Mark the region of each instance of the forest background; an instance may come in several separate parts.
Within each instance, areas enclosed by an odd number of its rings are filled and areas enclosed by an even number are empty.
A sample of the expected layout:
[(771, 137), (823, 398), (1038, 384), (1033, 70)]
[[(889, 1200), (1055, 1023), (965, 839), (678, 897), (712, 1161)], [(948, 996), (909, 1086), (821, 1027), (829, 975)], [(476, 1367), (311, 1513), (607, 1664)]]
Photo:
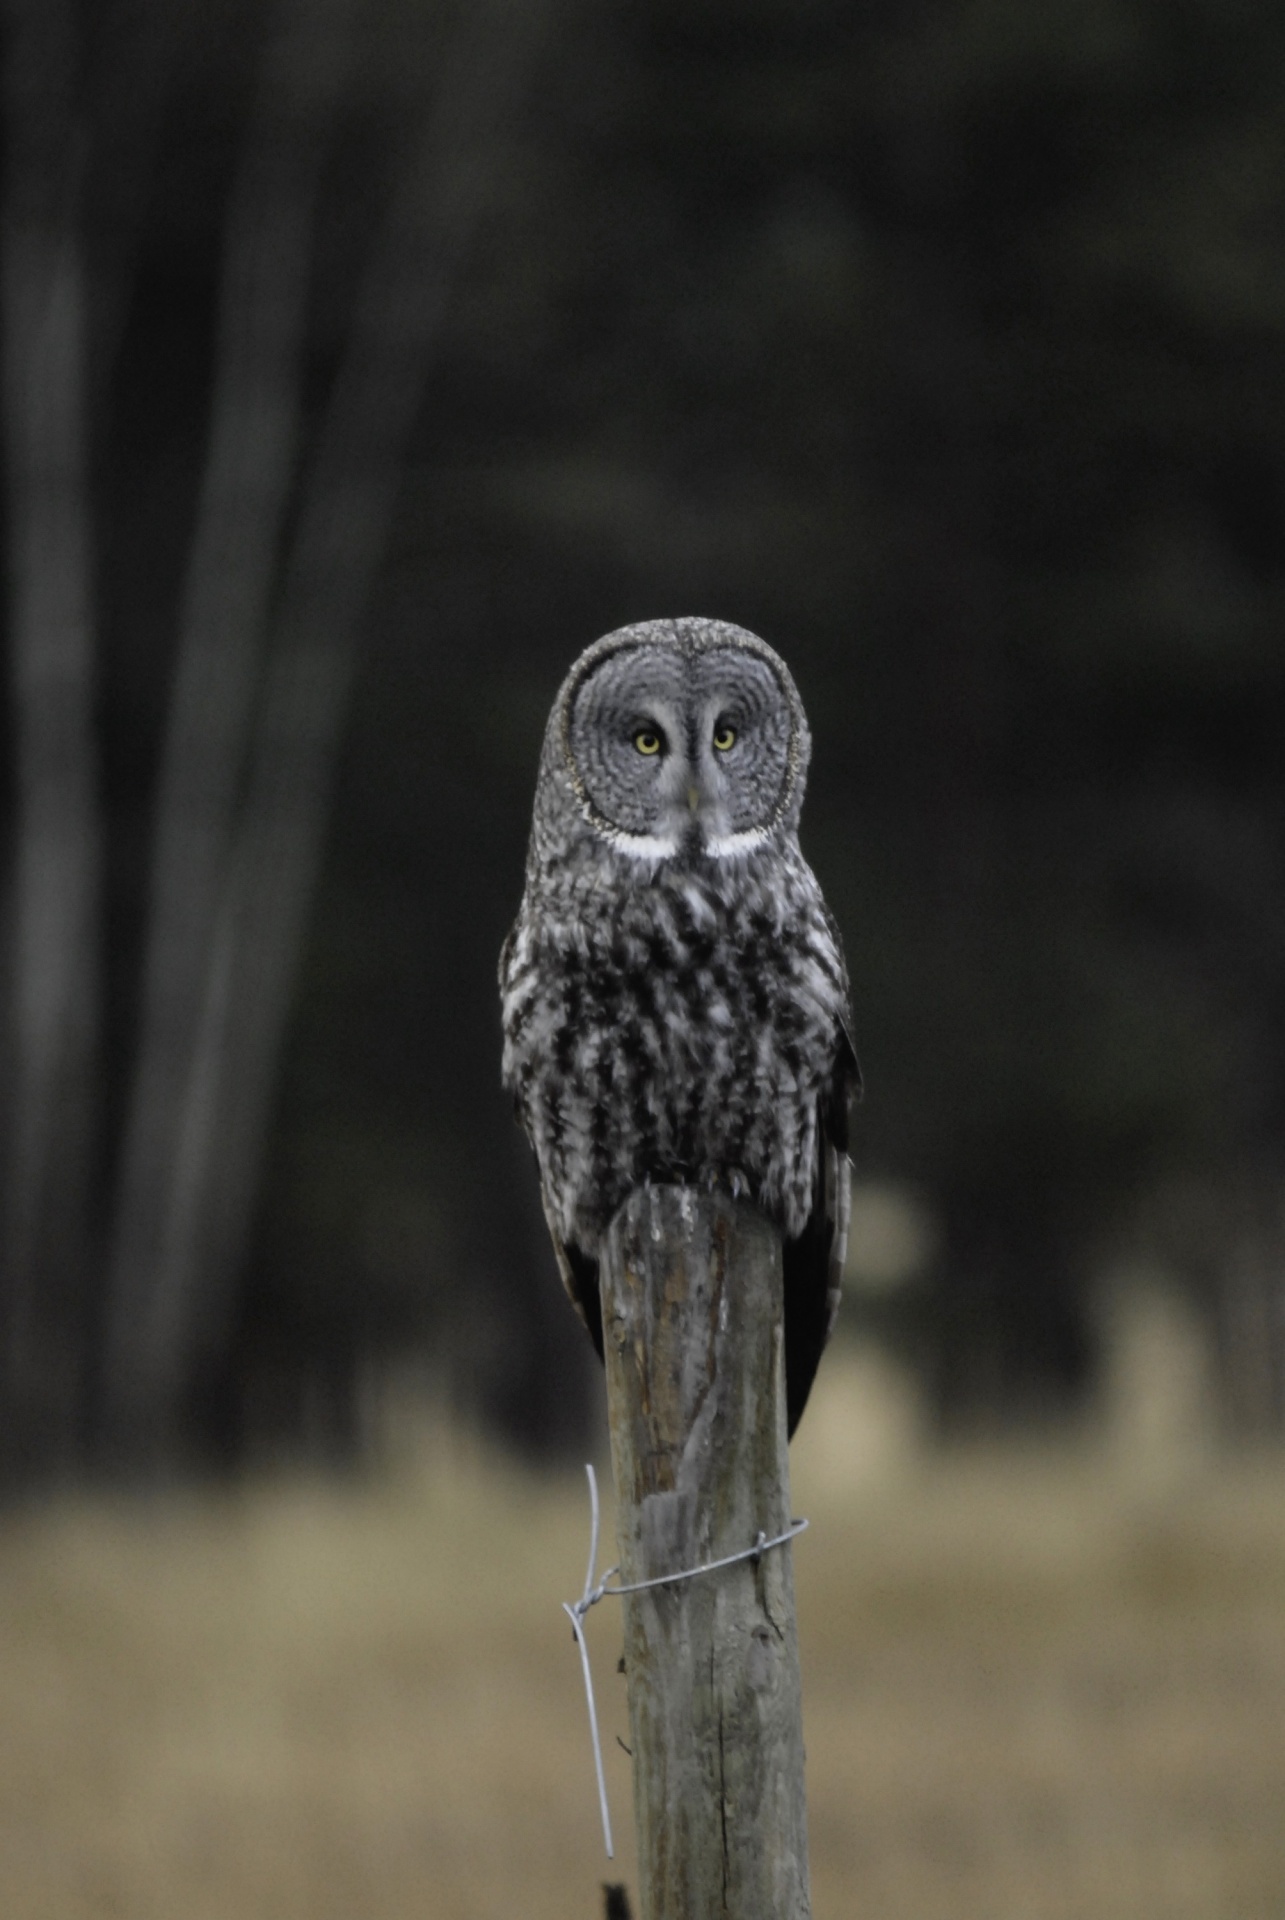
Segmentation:
[(1144, 1268), (1184, 1295), (1205, 1330), (1223, 1423), (1265, 1433), (1285, 1423), (1285, 663), (1281, 526), (1285, 487), (1285, 14), (1263, 0), (734, 0), (481, 0), (459, 7), (398, 0), (6, 0), (0, 217), (6, 568), (0, 1004), (0, 1465), (10, 1486), (72, 1471), (240, 1462), (269, 1447), (351, 1455), (378, 1380), (412, 1364), (455, 1409), (534, 1456), (579, 1450), (595, 1413), (592, 1359), (557, 1287), (527, 1153), (499, 1090), (495, 955), (517, 903), (541, 729), (561, 672), (585, 643), (627, 619), (711, 613), (762, 632), (794, 667), (816, 734), (804, 843), (846, 934), (867, 1089), (854, 1149), (865, 1190), (918, 1224), (919, 1256), (894, 1290), (856, 1286), (850, 1313), (900, 1353), (946, 1432), (1048, 1421), (1092, 1406), (1110, 1293)]

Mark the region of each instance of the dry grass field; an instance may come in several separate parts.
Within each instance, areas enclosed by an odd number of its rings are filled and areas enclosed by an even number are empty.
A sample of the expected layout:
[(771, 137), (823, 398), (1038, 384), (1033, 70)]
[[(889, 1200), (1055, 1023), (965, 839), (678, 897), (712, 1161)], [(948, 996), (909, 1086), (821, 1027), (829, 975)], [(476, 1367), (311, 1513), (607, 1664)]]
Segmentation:
[[(627, 1848), (613, 1871), (602, 1859), (579, 1673), (560, 1601), (579, 1590), (587, 1532), (582, 1484), (531, 1479), (440, 1432), (376, 1485), (279, 1478), (236, 1493), (138, 1501), (70, 1501), (0, 1522), (0, 1916), (21, 1920), (595, 1920), (602, 1878), (633, 1875)], [(805, 1685), (815, 1915), (831, 1920), (1280, 1920), (1285, 1913), (1285, 1461), (1188, 1454), (1138, 1473), (1104, 1442), (1071, 1451), (940, 1458), (845, 1427), (863, 1384), (838, 1358), (796, 1450), (794, 1503), (814, 1524), (795, 1551)], [(618, 1833), (629, 1836), (628, 1763), (612, 1736), (626, 1729), (616, 1621), (605, 1604), (591, 1621)]]

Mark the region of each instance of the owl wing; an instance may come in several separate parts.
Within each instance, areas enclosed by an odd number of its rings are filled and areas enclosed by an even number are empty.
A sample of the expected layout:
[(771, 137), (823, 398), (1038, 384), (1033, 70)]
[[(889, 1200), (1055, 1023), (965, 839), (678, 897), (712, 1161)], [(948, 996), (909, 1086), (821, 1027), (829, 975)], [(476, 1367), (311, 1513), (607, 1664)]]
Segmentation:
[(850, 1215), (851, 1167), (848, 1157), (849, 1107), (862, 1091), (861, 1071), (846, 1019), (839, 1027), (839, 1043), (830, 1079), (819, 1100), (817, 1153), (811, 1214), (801, 1235), (783, 1242), (784, 1315), (787, 1424), (791, 1437), (802, 1415), (822, 1353), (832, 1331), (838, 1313)]
[(565, 1244), (558, 1231), (541, 1181), (541, 1198), (557, 1263), (564, 1287), (574, 1307), (589, 1333), (600, 1361), (604, 1359), (602, 1314), (599, 1284), (599, 1261), (583, 1252), (578, 1246)]
[[(535, 977), (528, 952), (524, 952), (528, 902), (524, 899), (519, 915), (502, 943), (498, 969), (504, 1042), (502, 1082), (512, 1096), (516, 1121), (534, 1147), (535, 1137), (528, 1101), (529, 1060), (523, 1056), (518, 1037), (531, 1009)], [(592, 1337), (601, 1359), (603, 1350), (597, 1263), (564, 1243), (557, 1226), (542, 1172), (540, 1178), (541, 1202), (563, 1286)]]

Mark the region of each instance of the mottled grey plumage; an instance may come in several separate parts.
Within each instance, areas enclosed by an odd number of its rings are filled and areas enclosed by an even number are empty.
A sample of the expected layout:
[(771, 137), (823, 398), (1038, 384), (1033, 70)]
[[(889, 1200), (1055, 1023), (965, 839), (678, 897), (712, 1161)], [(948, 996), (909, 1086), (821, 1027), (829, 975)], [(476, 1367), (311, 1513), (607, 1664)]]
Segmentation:
[(727, 623), (686, 617), (621, 628), (588, 648), (573, 665), (551, 712), (541, 757), (523, 904), (500, 957), (505, 1079), (537, 1156), (547, 1218), (565, 1283), (602, 1353), (598, 1244), (628, 1192), (650, 1180), (719, 1185), (752, 1200), (780, 1226), (784, 1238), (787, 1394), (790, 1429), (797, 1423), (836, 1310), (848, 1216), (847, 1107), (860, 1078), (849, 1034), (847, 979), (839, 936), (797, 839), (811, 741), (801, 703), (786, 666), (760, 638)]

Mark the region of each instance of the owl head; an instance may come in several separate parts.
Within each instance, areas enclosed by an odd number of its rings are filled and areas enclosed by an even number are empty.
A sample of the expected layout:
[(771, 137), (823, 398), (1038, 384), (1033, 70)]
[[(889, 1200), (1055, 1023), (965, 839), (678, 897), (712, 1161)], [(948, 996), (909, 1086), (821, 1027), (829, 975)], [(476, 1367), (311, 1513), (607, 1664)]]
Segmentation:
[(546, 736), (540, 789), (567, 826), (567, 810), (619, 851), (648, 861), (694, 854), (720, 859), (750, 852), (780, 831), (797, 829), (811, 740), (799, 695), (784, 662), (762, 639), (730, 623), (687, 617), (626, 626), (599, 639), (578, 658), (559, 691)]

